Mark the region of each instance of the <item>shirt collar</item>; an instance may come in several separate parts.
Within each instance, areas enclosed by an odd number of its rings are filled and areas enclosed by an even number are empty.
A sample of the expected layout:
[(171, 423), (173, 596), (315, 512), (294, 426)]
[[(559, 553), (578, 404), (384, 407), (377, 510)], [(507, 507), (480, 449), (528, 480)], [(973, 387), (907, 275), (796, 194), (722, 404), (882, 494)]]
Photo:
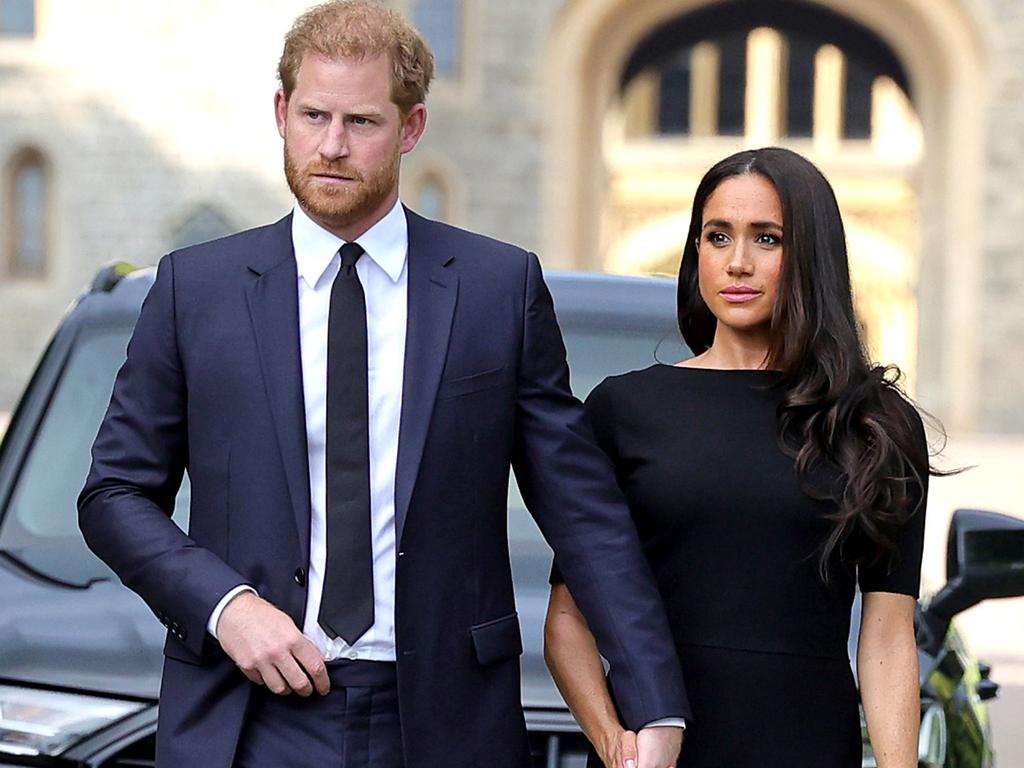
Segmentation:
[[(292, 236), (298, 273), (310, 287), (316, 287), (345, 241), (324, 229), (310, 218), (297, 202), (293, 208)], [(404, 269), (408, 250), (408, 224), (404, 208), (397, 200), (392, 209), (356, 241), (366, 253), (394, 282), (398, 281)]]

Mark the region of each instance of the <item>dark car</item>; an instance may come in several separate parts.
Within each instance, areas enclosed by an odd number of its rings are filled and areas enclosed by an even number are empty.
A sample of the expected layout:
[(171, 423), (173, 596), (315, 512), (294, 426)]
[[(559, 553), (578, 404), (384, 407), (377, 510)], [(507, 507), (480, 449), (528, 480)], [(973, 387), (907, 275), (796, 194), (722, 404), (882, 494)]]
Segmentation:
[[(75, 500), (88, 468), (89, 452), (142, 301), (155, 274), (121, 265), (104, 269), (63, 320), (18, 405), (0, 449), (0, 766), (91, 766), (108, 768), (152, 765), (164, 629), (140, 599), (120, 584), (109, 569), (86, 549), (78, 529)], [(949, 548), (949, 583), (919, 615), (922, 707), (921, 765), (963, 768), (994, 764), (984, 700), (992, 698), (998, 689), (948, 624), (954, 614), (985, 598), (1024, 594), (1024, 523), (992, 513), (960, 511), (953, 520)], [(554, 273), (548, 277), (566, 339), (574, 389), (582, 397), (606, 375), (690, 356), (674, 327), (674, 284), (668, 280)], [(584, 740), (546, 671), (541, 644), (551, 554), (526, 511), (513, 481), (509, 493), (509, 524), (517, 597), (524, 639), (522, 698), (536, 766), (564, 768), (583, 765)], [(179, 495), (174, 520), (187, 529), (189, 487), (186, 481)], [(851, 636), (851, 658), (855, 657), (856, 632)], [(875, 765), (868, 749), (864, 765)]]

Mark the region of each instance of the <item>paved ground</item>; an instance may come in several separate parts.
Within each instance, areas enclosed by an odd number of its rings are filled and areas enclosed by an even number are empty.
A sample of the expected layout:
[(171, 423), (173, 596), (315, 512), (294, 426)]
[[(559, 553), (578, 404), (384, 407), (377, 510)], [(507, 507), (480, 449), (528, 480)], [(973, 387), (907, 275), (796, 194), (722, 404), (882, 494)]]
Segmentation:
[[(1019, 768), (1024, 765), (1024, 684), (1011, 686), (1005, 685), (1001, 688), (999, 697), (990, 710), (996, 750), (996, 765), (1000, 768)], [(993, 669), (993, 677), (998, 680), (997, 670)]]

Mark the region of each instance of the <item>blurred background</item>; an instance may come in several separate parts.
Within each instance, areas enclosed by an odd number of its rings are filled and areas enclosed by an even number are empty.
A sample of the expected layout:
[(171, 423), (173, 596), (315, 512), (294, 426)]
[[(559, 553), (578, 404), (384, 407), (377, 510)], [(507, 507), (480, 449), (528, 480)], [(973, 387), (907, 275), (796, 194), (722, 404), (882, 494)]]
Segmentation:
[[(860, 316), (875, 360), (900, 364), (919, 403), (942, 421), (949, 435), (943, 466), (974, 466), (959, 476), (933, 481), (924, 584), (934, 590), (944, 582), (944, 547), (949, 514), (959, 505), (1024, 516), (1019, 480), (1024, 468), (1024, 236), (1024, 1), (1006, 0), (391, 0), (431, 39), (439, 63), (427, 136), (403, 167), (403, 200), (419, 212), (538, 250), (547, 268), (675, 275), (696, 183), (710, 164), (739, 149), (776, 143), (810, 156), (831, 180), (844, 213)], [(113, 259), (148, 265), (175, 248), (277, 219), (291, 208), (272, 109), (281, 39), (306, 0), (0, 0), (0, 426), (5, 420), (63, 310), (100, 265)], [(993, 664), (1004, 693), (992, 710), (1002, 765), (1024, 765), (1024, 602), (986, 602), (960, 619), (974, 650)]]

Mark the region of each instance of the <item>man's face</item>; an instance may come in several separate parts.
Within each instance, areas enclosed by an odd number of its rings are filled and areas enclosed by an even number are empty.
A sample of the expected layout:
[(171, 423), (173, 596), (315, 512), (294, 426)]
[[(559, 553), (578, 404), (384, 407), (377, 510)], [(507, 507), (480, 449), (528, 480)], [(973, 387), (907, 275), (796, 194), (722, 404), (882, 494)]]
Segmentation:
[(327, 59), (311, 52), (303, 58), (290, 99), (279, 89), (275, 101), (278, 129), (284, 140), (285, 171), (288, 184), (301, 206), (317, 223), (347, 241), (354, 240), (382, 218), (397, 201), (400, 156), (414, 148), (425, 128), (426, 108), (420, 103), (403, 116), (391, 97), (391, 69), (388, 57)]

